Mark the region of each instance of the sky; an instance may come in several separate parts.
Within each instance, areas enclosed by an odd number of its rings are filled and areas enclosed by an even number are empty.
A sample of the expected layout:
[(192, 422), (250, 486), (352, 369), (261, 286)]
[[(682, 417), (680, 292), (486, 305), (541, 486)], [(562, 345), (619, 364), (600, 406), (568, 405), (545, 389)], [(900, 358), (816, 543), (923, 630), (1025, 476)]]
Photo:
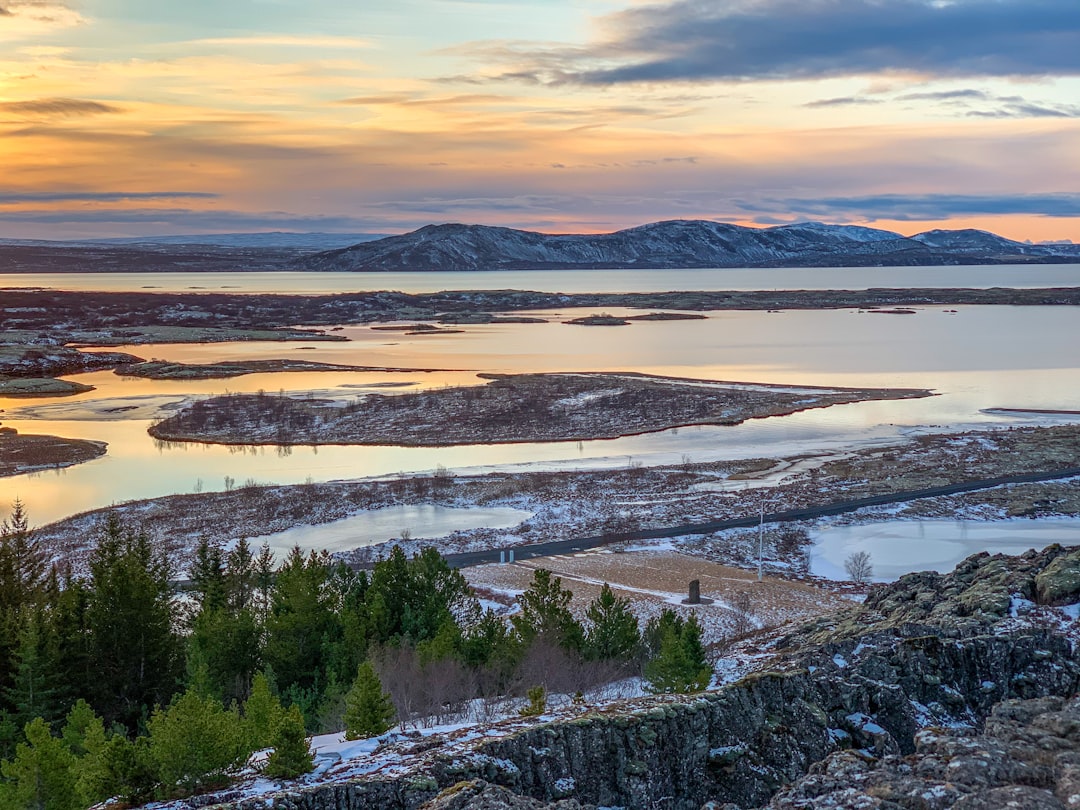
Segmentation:
[(302, 0), (0, 0), (0, 237), (54, 239), (252, 231), (402, 232), (434, 222), (470, 222), (554, 232), (602, 232), (658, 220), (699, 218), (763, 226), (804, 220), (870, 225), (912, 234), (933, 228), (984, 228), (1018, 240), (1080, 240), (1080, 0)]

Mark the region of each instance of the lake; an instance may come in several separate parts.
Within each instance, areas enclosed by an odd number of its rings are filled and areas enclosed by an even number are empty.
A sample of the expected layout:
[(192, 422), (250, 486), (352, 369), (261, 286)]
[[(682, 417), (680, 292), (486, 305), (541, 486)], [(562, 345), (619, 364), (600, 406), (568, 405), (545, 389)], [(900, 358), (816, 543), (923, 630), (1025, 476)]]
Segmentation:
[(452, 272), (397, 272), (375, 273), (322, 272), (150, 273), (90, 273), (0, 274), (0, 288), (34, 286), (83, 291), (155, 290), (165, 292), (207, 291), (244, 293), (319, 294), (388, 290), (420, 294), (448, 290), (486, 290), (509, 289), (572, 293), (659, 292), (677, 290), (867, 289), (876, 287), (929, 288), (961, 287), (982, 288), (999, 287), (1032, 288), (1080, 285), (1080, 264), (1056, 264), (1048, 265), (1021, 265), (837, 268), (733, 268), (677, 270), (601, 270)]
[[(212, 381), (150, 381), (97, 372), (71, 377), (98, 389), (63, 399), (0, 400), (0, 420), (17, 430), (107, 441), (110, 453), (101, 459), (64, 470), (0, 479), (0, 514), (17, 496), (25, 502), (35, 524), (125, 500), (224, 487), (224, 478), (282, 484), (345, 479), (430, 470), (441, 464), (452, 470), (613, 468), (635, 462), (650, 464), (679, 463), (684, 456), (699, 460), (800, 454), (894, 441), (919, 430), (1056, 422), (1055, 417), (1002, 416), (982, 412), (991, 408), (1079, 409), (1080, 373), (1077, 362), (1080, 307), (959, 307), (955, 314), (933, 306), (906, 316), (860, 313), (855, 310), (710, 313), (706, 320), (635, 323), (625, 327), (579, 327), (559, 322), (582, 311), (544, 312), (550, 323), (469, 325), (462, 334), (411, 336), (352, 325), (343, 331), (351, 343), (246, 343), (120, 347), (140, 355), (188, 362), (283, 357), (366, 365), (468, 370), (427, 373), (340, 372), (255, 375)], [(244, 391), (309, 391), (341, 398), (477, 382), (475, 371), (621, 371), (734, 381), (818, 385), (934, 388), (938, 396), (913, 400), (860, 403), (747, 422), (734, 427), (694, 427), (604, 441), (459, 446), (439, 448), (307, 446), (249, 448), (191, 444), (159, 446), (145, 433), (150, 421), (192, 397)]]
[(945, 574), (970, 555), (982, 551), (1015, 555), (1032, 548), (1041, 549), (1053, 543), (1080, 545), (1080, 519), (1016, 519), (984, 522), (957, 520), (891, 521), (832, 527), (812, 533), (811, 573), (831, 579), (847, 579), (843, 562), (854, 552), (865, 551), (871, 555), (874, 581), (892, 581), (907, 573), (929, 569)]

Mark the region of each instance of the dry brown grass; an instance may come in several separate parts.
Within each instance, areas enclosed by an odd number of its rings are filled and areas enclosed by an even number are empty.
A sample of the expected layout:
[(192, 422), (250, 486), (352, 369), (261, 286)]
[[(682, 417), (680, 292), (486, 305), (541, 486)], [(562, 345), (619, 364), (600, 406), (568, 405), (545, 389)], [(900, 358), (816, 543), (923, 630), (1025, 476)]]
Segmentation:
[[(604, 582), (610, 583), (617, 596), (629, 600), (635, 612), (643, 619), (657, 615), (666, 607), (683, 614), (695, 611), (705, 630), (706, 641), (714, 643), (753, 628), (773, 627), (835, 610), (850, 603), (822, 587), (768, 577), (758, 582), (755, 573), (669, 550), (624, 552), (598, 551), (569, 556), (558, 556), (503, 565), (494, 564), (462, 570), (470, 583), (486, 597), (513, 604), (513, 596), (500, 592), (526, 590), (536, 568), (545, 568), (562, 578), (564, 586), (575, 595), (570, 607), (578, 617), (584, 617), (588, 603), (597, 597)], [(700, 579), (702, 596), (715, 600), (712, 604), (691, 607), (680, 604), (692, 579)]]

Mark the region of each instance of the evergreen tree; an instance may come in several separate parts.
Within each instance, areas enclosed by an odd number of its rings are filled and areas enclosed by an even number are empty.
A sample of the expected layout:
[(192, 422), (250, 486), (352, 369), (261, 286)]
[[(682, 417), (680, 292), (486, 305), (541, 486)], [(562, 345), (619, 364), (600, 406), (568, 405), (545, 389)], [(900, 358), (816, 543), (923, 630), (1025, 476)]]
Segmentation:
[(382, 644), (404, 640), (417, 644), (434, 638), (446, 623), (462, 613), (474, 598), (467, 582), (459, 571), (450, 567), (445, 560), (435, 549), (427, 548), (409, 560), (399, 546), (394, 546), (388, 558), (377, 562), (373, 568), (365, 599), (370, 617), (372, 641)]
[(92, 764), (97, 766), (94, 771), (87, 770), (79, 773), (82, 789), (88, 795), (93, 792), (107, 796), (116, 796), (131, 805), (141, 805), (153, 798), (158, 784), (157, 768), (152, 756), (148, 737), (138, 737), (133, 741), (121, 734), (113, 734), (104, 744), (99, 754), (100, 762), (83, 762), (88, 766)]
[(89, 806), (119, 793), (122, 788), (109, 774), (106, 759), (108, 741), (102, 720), (98, 717), (84, 700), (79, 699), (69, 712), (60, 736), (68, 750), (77, 758), (73, 771), (76, 781), (76, 791), (82, 804)]
[(219, 543), (212, 543), (204, 536), (199, 542), (189, 572), (192, 593), (201, 611), (206, 612), (225, 608), (227, 594), (226, 578), (223, 554)]
[(511, 619), (520, 639), (527, 644), (538, 636), (545, 636), (565, 649), (578, 651), (582, 649), (584, 642), (584, 634), (581, 625), (573, 616), (569, 609), (573, 594), (562, 586), (562, 580), (547, 569), (536, 569), (528, 590), (516, 597), (522, 610)]
[(0, 760), (4, 760), (11, 759), (14, 755), (16, 745), (21, 737), (17, 724), (8, 711), (4, 709), (0, 709)]
[(51, 735), (48, 725), (39, 717), (25, 726), (24, 732), (27, 742), (17, 746), (14, 761), (0, 763), (0, 770), (5, 778), (12, 783), (7, 788), (7, 800), (12, 808), (23, 810), (82, 810), (77, 792), (73, 770), (75, 758), (62, 742)]
[(58, 701), (55, 673), (55, 654), (50, 655), (51, 639), (42, 630), (41, 611), (28, 609), (23, 612), (24, 618), (14, 658), (12, 686), (5, 690), (5, 696), (14, 710), (16, 718), (23, 723), (29, 722), (37, 716), (51, 723), (63, 714)]
[[(18, 646), (23, 625), (24, 611), (40, 603), (47, 570), (45, 552), (39, 546), (30, 528), (26, 511), (21, 502), (16, 500), (8, 517), (0, 522), (0, 690), (10, 688), (16, 665), (13, 660)], [(0, 705), (1, 709), (11, 705)]]
[(461, 654), (465, 663), (474, 667), (484, 666), (492, 663), (505, 662), (509, 663), (514, 658), (509, 627), (505, 619), (489, 608), (477, 616), (464, 628), (461, 645)]
[(188, 641), (189, 677), (197, 672), (205, 685), (207, 692), (226, 702), (243, 699), (248, 693), (252, 677), (259, 665), (261, 657), (261, 635), (255, 615), (247, 608), (235, 611), (224, 606), (217, 608), (203, 609), (194, 621)]
[(99, 674), (92, 666), (90, 654), (90, 633), (87, 620), (87, 609), (89, 602), (89, 589), (84, 581), (72, 580), (62, 584), (55, 582), (47, 589), (47, 610), (45, 627), (50, 639), (48, 647), (58, 699), (61, 705), (70, 705), (81, 697), (92, 698), (96, 691)]
[(646, 665), (644, 674), (650, 691), (657, 693), (685, 693), (699, 691), (707, 687), (712, 675), (712, 668), (707, 662), (701, 640), (701, 629), (694, 615), (684, 622), (671, 611), (666, 610), (659, 621), (652, 626), (653, 637), (659, 636), (658, 648), (654, 656)]
[(641, 642), (641, 638), (637, 620), (631, 611), (628, 600), (616, 598), (608, 583), (604, 583), (600, 594), (588, 607), (586, 615), (590, 623), (586, 633), (585, 649), (588, 656), (594, 660), (615, 660), (628, 661), (636, 655)]
[[(272, 667), (283, 695), (295, 695), (292, 702), (300, 702), (302, 692), (314, 690), (314, 704), (318, 704), (319, 694), (326, 681), (327, 650), (340, 631), (326, 586), (330, 569), (330, 560), (328, 554), (312, 552), (306, 557), (297, 546), (290, 554), (279, 570), (271, 595), (271, 609), (267, 620), (264, 660)], [(307, 715), (313, 707), (301, 702)]]
[(227, 710), (215, 699), (202, 697), (189, 690), (174, 700), (167, 710), (157, 709), (148, 721), (150, 754), (161, 783), (167, 792), (177, 788), (182, 792), (189, 793), (201, 787), (221, 783), (228, 773), (240, 765), (251, 753), (245, 731), (236, 708)]
[(277, 569), (273, 553), (268, 544), (264, 543), (254, 561), (253, 582), (260, 625), (265, 628), (270, 613), (272, 593)]
[(293, 705), (283, 716), (277, 727), (272, 743), (274, 750), (268, 759), (264, 769), (264, 774), (272, 778), (291, 779), (312, 771), (314, 766), (313, 757), (306, 734), (304, 719), (297, 706)]
[(355, 681), (346, 697), (345, 730), (345, 739), (350, 740), (363, 739), (379, 735), (390, 729), (396, 712), (389, 695), (383, 692), (382, 685), (369, 661), (360, 665)]
[(100, 727), (103, 736), (104, 732), (103, 723), (86, 701), (80, 698), (70, 710), (67, 715), (64, 726), (61, 731), (61, 738), (74, 756), (81, 757), (87, 754), (87, 737), (92, 734), (91, 729)]
[(151, 706), (165, 703), (177, 684), (180, 664), (180, 641), (174, 630), (176, 612), (167, 564), (161, 555), (154, 552), (147, 536), (126, 531), (117, 517), (109, 515), (89, 562), (91, 577), (86, 615), (90, 639), (90, 667), (96, 675), (90, 686), (91, 703), (101, 711), (106, 720), (123, 722), (129, 729), (135, 729)]
[(20, 500), (16, 500), (8, 517), (0, 523), (0, 613), (16, 612), (27, 604), (35, 602), (46, 577), (48, 569), (45, 551), (39, 546), (31, 529), (26, 511)]
[(243, 714), (250, 747), (254, 750), (260, 750), (272, 746), (278, 727), (283, 719), (285, 712), (277, 696), (273, 694), (269, 680), (265, 673), (257, 673), (254, 678), (250, 694), (243, 705)]
[(228, 554), (226, 562), (226, 580), (228, 603), (229, 608), (235, 612), (252, 609), (257, 576), (256, 561), (246, 538), (240, 538)]

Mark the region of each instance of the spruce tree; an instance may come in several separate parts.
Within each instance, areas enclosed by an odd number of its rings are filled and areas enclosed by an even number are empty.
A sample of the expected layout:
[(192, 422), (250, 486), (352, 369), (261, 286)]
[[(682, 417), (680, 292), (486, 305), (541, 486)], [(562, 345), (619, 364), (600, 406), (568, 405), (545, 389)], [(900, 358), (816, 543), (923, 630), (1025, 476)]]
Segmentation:
[(16, 500), (8, 517), (0, 522), (0, 691), (11, 686), (11, 677), (16, 666), (13, 662), (25, 619), (25, 611), (40, 604), (47, 570), (45, 552), (39, 546), (30, 528), (26, 511), (21, 502)]
[(363, 739), (379, 735), (390, 729), (396, 712), (389, 695), (383, 692), (382, 685), (371, 664), (366, 661), (359, 666), (357, 676), (346, 698), (345, 729), (345, 739), (350, 740)]
[(304, 719), (298, 707), (294, 704), (286, 711), (277, 726), (272, 742), (274, 749), (264, 768), (264, 774), (273, 778), (289, 779), (296, 778), (314, 769), (313, 757), (306, 734)]
[(641, 643), (641, 639), (637, 619), (631, 611), (628, 600), (616, 598), (608, 583), (604, 583), (600, 594), (588, 607), (586, 615), (590, 623), (586, 633), (586, 642), (585, 649), (588, 656), (594, 660), (613, 660), (628, 661), (635, 656)]
[(278, 572), (271, 596), (271, 606), (265, 629), (264, 659), (273, 669), (283, 695), (311, 692), (314, 704), (318, 703), (318, 692), (326, 677), (328, 647), (339, 631), (329, 592), (326, 586), (330, 570), (330, 556), (313, 552), (306, 555), (297, 547), (290, 554)]
[(39, 611), (26, 609), (17, 647), (15, 651), (12, 685), (3, 692), (20, 723), (26, 723), (39, 716), (49, 722), (59, 719), (63, 714), (58, 702), (55, 672), (55, 656), (49, 656), (50, 639), (42, 631), (42, 619)]
[(90, 702), (102, 713), (107, 722), (120, 721), (133, 731), (150, 707), (166, 703), (178, 683), (181, 662), (179, 638), (175, 631), (176, 610), (167, 561), (155, 551), (146, 535), (126, 530), (115, 515), (109, 515), (89, 562), (91, 576), (85, 620), (89, 631), (89, 664), (94, 676), (88, 685)]
[(24, 731), (27, 742), (17, 746), (14, 761), (0, 763), (0, 770), (5, 778), (12, 783), (7, 789), (7, 798), (12, 807), (22, 810), (81, 810), (81, 803), (78, 796), (73, 769), (75, 758), (61, 740), (52, 736), (46, 723), (40, 717), (25, 725)]

